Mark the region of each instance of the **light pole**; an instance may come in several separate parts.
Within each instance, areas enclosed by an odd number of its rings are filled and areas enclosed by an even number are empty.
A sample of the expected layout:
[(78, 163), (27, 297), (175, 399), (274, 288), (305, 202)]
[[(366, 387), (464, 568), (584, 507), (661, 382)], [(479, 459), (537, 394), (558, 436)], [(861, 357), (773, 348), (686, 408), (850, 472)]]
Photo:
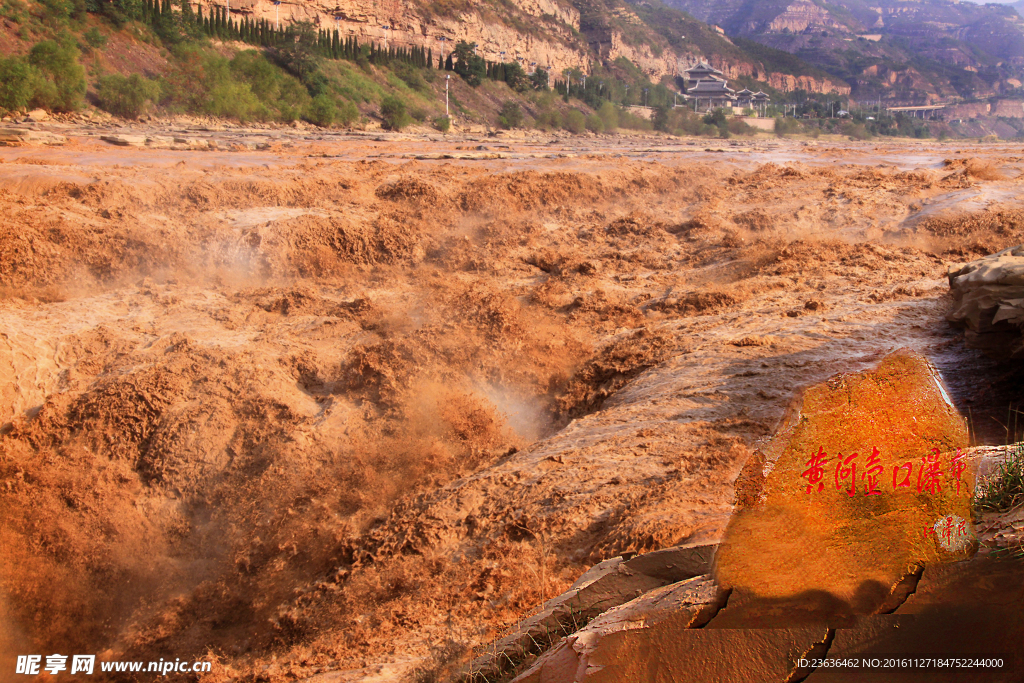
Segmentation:
[(279, 8), (281, 3), (281, 0), (276, 0), (274, 1), (276, 17), (275, 21), (276, 25), (276, 30), (280, 30)]
[(388, 31), (391, 27), (387, 25), (382, 26), (382, 27), (385, 31), (384, 41), (385, 43), (384, 48), (385, 46), (385, 52), (388, 48)]
[(438, 36), (438, 40), (440, 41), (441, 45), (441, 55), (440, 55), (442, 67), (443, 68), (445, 56), (444, 53), (444, 49), (446, 38), (445, 36)]
[(448, 91), (450, 78), (450, 74), (446, 74), (445, 88), (446, 98), (446, 116), (450, 121), (449, 104), (449, 98)]
[(647, 94), (648, 96), (649, 89), (645, 88), (644, 90), (643, 88), (644, 98), (644, 105), (646, 108), (648, 99)]

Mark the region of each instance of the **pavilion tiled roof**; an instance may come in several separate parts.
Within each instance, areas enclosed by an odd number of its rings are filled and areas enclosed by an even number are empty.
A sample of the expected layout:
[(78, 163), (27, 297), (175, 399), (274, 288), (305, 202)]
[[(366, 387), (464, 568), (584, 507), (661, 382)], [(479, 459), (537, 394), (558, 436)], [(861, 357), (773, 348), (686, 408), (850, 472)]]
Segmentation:
[(687, 90), (688, 93), (698, 95), (733, 95), (734, 91), (723, 81), (717, 79), (712, 81), (698, 81), (695, 86)]

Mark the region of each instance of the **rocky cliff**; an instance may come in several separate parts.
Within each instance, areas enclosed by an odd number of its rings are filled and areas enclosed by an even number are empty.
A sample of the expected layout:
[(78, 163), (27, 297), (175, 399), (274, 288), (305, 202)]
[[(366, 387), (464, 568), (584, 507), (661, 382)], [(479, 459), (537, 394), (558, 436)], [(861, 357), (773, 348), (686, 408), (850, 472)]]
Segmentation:
[[(354, 35), (360, 42), (432, 49), (434, 56), (450, 52), (459, 40), (477, 43), (477, 53), (489, 61), (519, 61), (529, 72), (536, 65), (554, 74), (576, 68), (588, 73), (593, 64), (627, 58), (653, 79), (681, 75), (686, 68), (699, 61), (708, 61), (732, 78), (750, 76), (783, 91), (802, 89), (814, 92), (848, 93), (850, 88), (841, 82), (810, 76), (797, 76), (769, 69), (763, 63), (736, 49), (726, 38), (715, 35), (716, 40), (704, 45), (671, 46), (656, 30), (627, 7), (614, 7), (578, 0), (575, 6), (556, 0), (513, 0), (493, 5), (471, 0), (449, 0), (427, 4), (402, 0), (344, 0), (329, 3), (324, 0), (283, 0), (278, 6), (271, 0), (229, 0), (232, 15), (284, 25), (297, 21), (310, 21), (321, 29), (338, 30), (343, 39)], [(193, 0), (194, 6), (202, 6), (204, 13), (224, 4), (207, 0)], [(581, 7), (599, 21), (581, 24)]]
[[(729, 35), (744, 37), (790, 53), (852, 85), (855, 97), (886, 99), (895, 103), (913, 104), (962, 98), (986, 97), (1016, 89), (1024, 77), (1024, 21), (1014, 9), (1002, 5), (938, 0), (834, 0), (826, 3), (815, 0), (766, 0), (762, 2), (744, 2), (740, 0), (666, 0), (671, 6), (684, 10), (700, 20), (724, 26)], [(864, 74), (865, 67), (883, 67), (889, 79)], [(967, 73), (951, 71), (953, 65)]]
[[(277, 6), (270, 0), (229, 0), (231, 13), (237, 19), (244, 17), (286, 25), (294, 21), (307, 20), (324, 29), (338, 30), (343, 39), (354, 35), (362, 43), (370, 42), (407, 47), (417, 46), (447, 55), (459, 40), (478, 44), (478, 54), (490, 61), (518, 61), (527, 67), (535, 64), (557, 73), (566, 68), (585, 68), (588, 62), (586, 45), (579, 39), (579, 12), (571, 6), (552, 0), (511, 0), (502, 4), (500, 13), (483, 3), (452, 2), (421, 4), (399, 0), (334, 0), (284, 0)], [(200, 0), (193, 5), (201, 5), (205, 13), (212, 6), (221, 7), (222, 3)]]

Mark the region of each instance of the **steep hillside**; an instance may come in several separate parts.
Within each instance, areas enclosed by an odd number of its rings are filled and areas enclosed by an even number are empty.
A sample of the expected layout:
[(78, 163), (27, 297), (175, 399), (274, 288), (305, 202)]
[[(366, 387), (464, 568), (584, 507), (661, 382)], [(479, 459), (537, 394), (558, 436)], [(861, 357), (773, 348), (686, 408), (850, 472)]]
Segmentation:
[[(447, 55), (460, 40), (477, 44), (476, 53), (488, 62), (518, 62), (529, 71), (538, 66), (556, 75), (575, 68), (588, 74), (594, 64), (610, 64), (620, 57), (627, 58), (654, 80), (681, 75), (683, 70), (701, 59), (709, 61), (733, 77), (749, 76), (782, 90), (801, 88), (819, 92), (844, 91), (846, 85), (805, 66), (794, 69), (781, 59), (777, 63), (750, 55), (710, 27), (655, 0), (634, 5), (622, 0), (455, 0), (386, 0), (347, 0), (340, 4), (317, 0), (294, 0), (275, 5), (272, 0), (238, 0), (230, 10), (235, 19), (265, 20), (274, 24), (308, 20), (321, 28), (366, 42), (421, 49)], [(204, 11), (223, 6), (220, 2), (199, 1)], [(786, 76), (804, 76), (799, 82)]]
[(1012, 6), (936, 0), (907, 1), (827, 0), (757, 1), (745, 0), (669, 0), (669, 4), (693, 15), (697, 19), (722, 26), (729, 35), (741, 36), (791, 53), (849, 83), (855, 97), (912, 103), (946, 100), (955, 97), (985, 97), (1019, 90), (1024, 72), (1024, 20)]

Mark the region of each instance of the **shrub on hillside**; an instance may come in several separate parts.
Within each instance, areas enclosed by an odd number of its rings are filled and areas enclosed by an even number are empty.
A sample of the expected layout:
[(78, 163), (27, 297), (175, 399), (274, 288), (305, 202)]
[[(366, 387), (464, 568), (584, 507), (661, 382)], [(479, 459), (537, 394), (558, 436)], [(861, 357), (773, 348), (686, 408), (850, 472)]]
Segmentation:
[(297, 79), (269, 61), (259, 52), (252, 50), (240, 52), (231, 60), (218, 56), (208, 56), (193, 48), (178, 49), (175, 68), (161, 82), (161, 104), (171, 111), (212, 114), (237, 118), (242, 121), (265, 120), (293, 121), (305, 112), (311, 100), (306, 88)]
[(36, 96), (42, 98), (38, 105), (60, 111), (73, 111), (81, 108), (86, 89), (85, 70), (78, 60), (80, 53), (75, 46), (67, 42), (60, 44), (49, 39), (36, 44), (30, 49), (29, 62), (40, 70), (53, 87), (45, 92), (37, 90)]
[(435, 128), (439, 131), (443, 133), (448, 133), (450, 129), (451, 123), (451, 119), (447, 116), (442, 116), (434, 119), (433, 123)]
[(512, 100), (508, 100), (503, 103), (499, 113), (499, 122), (501, 126), (507, 129), (519, 128), (523, 123), (524, 117), (521, 109), (518, 103)]
[(306, 119), (315, 125), (326, 128), (332, 126), (338, 114), (337, 108), (333, 99), (329, 96), (325, 94), (320, 94), (312, 99), (306, 111)]
[(420, 92), (427, 92), (429, 87), (424, 79), (420, 69), (411, 65), (401, 62), (396, 62), (391, 67), (392, 71), (409, 87), (414, 90)]
[(596, 113), (586, 117), (585, 126), (586, 124), (586, 129), (594, 133), (600, 133), (604, 131), (604, 124), (602, 119)]
[(581, 134), (586, 128), (586, 118), (583, 113), (574, 109), (566, 113), (564, 120), (564, 125), (566, 129), (575, 134)]
[(704, 116), (703, 121), (706, 124), (721, 128), (727, 124), (727, 119), (725, 111), (723, 108), (717, 108)]
[(598, 110), (597, 114), (601, 119), (605, 129), (611, 131), (619, 126), (619, 117), (618, 110), (615, 105), (608, 101), (605, 101)]
[(254, 120), (263, 121), (273, 118), (263, 103), (252, 91), (247, 83), (232, 81), (225, 81), (215, 84), (210, 90), (207, 111), (214, 116), (222, 117), (235, 118), (244, 123)]
[(410, 117), (405, 104), (401, 99), (393, 95), (389, 95), (383, 98), (380, 108), (380, 114), (382, 121), (384, 127), (390, 130), (397, 131), (410, 124)]
[(352, 102), (344, 99), (338, 108), (338, 115), (336, 121), (339, 125), (345, 126), (349, 126), (360, 117), (360, 113), (356, 105)]
[(559, 111), (553, 109), (544, 111), (535, 119), (535, 125), (538, 129), (549, 130), (556, 130), (562, 128), (563, 120)]
[(107, 38), (94, 26), (84, 33), (83, 37), (86, 43), (90, 48), (101, 49), (105, 47), (107, 43)]
[(742, 120), (732, 119), (727, 122), (727, 128), (730, 133), (737, 135), (752, 135), (756, 134), (757, 130)]
[(868, 140), (872, 138), (870, 131), (866, 128), (864, 124), (859, 124), (851, 122), (845, 122), (841, 129), (842, 133), (856, 140)]
[(26, 108), (33, 97), (39, 76), (25, 60), (17, 57), (0, 58), (0, 109), (9, 111), (22, 109)]
[(126, 77), (114, 74), (101, 77), (97, 85), (97, 93), (100, 105), (105, 110), (113, 114), (126, 118), (134, 119), (144, 113), (148, 102), (158, 100), (161, 91), (158, 84), (137, 74)]
[(787, 135), (799, 132), (801, 125), (796, 119), (781, 117), (775, 118), (774, 131), (778, 137), (784, 137)]

